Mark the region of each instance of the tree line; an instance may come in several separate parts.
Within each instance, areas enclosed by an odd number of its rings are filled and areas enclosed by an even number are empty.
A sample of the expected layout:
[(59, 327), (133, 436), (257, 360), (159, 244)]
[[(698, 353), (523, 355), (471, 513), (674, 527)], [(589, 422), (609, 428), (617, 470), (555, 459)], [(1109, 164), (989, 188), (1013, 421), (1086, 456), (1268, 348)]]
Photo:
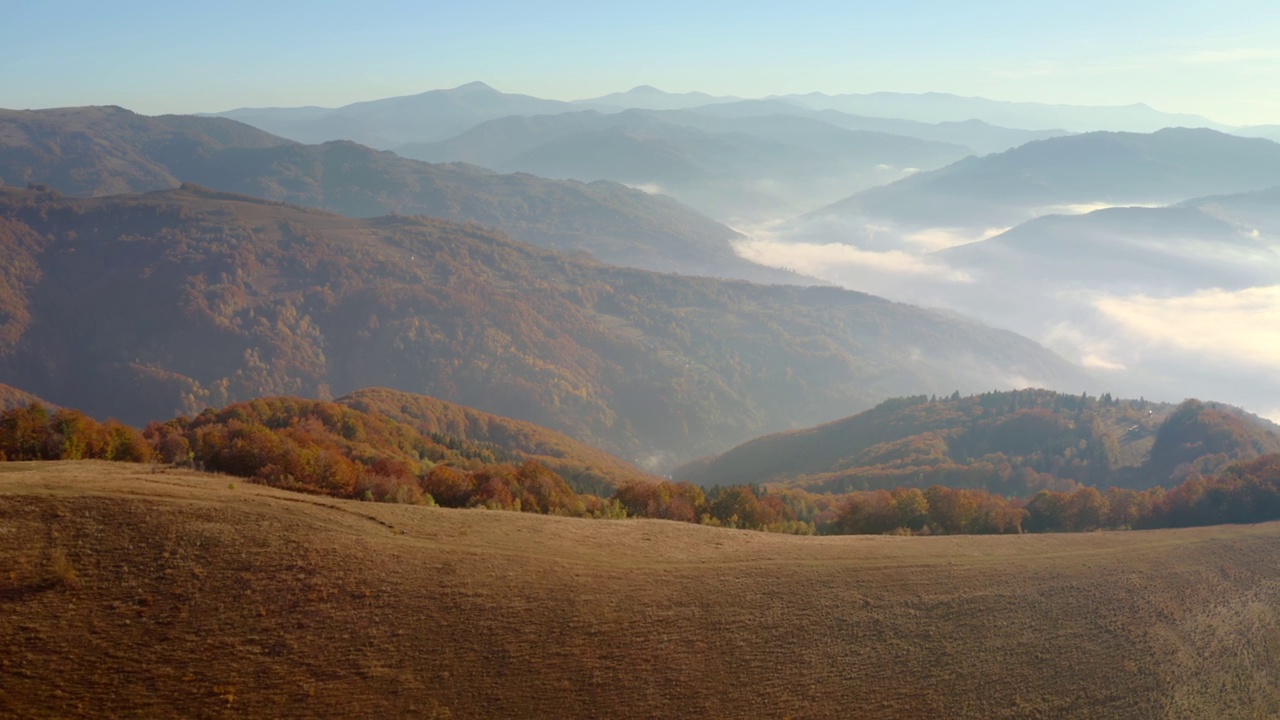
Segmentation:
[(510, 454), (493, 445), (419, 433), (407, 424), (333, 403), (292, 398), (269, 398), (152, 424), (143, 431), (112, 420), (101, 422), (73, 409), (50, 409), (35, 402), (0, 413), (0, 460), (66, 460), (97, 459), (130, 462), (162, 462), (232, 475), (280, 488), (354, 499), (603, 518), (655, 518), (725, 527), (805, 534), (990, 534), (1162, 528), (1280, 520), (1280, 455), (1266, 455), (1206, 477), (1193, 470), (1177, 487), (1142, 490), (1081, 486), (1069, 491), (1042, 490), (1029, 497), (1013, 498), (981, 489), (935, 486), (866, 491), (835, 495), (741, 484), (705, 489), (687, 482), (630, 480), (606, 496), (581, 491), (541, 463)]

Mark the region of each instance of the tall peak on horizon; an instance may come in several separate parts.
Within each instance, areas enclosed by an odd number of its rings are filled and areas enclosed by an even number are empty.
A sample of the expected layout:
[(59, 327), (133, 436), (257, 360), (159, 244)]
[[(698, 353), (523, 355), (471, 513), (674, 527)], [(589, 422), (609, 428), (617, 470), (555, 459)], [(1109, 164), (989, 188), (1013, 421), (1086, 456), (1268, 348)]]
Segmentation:
[(483, 81), (476, 80), (453, 88), (454, 92), (455, 91), (486, 92), (496, 93), (500, 92)]

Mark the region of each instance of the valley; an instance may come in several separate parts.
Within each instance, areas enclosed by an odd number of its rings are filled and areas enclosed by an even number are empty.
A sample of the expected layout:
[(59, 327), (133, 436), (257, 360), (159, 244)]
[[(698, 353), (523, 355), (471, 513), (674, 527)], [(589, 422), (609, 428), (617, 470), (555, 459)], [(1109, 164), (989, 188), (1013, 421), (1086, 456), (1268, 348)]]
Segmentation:
[(242, 6), (124, 2), (14, 5), (0, 27), (0, 502), (0, 718), (739, 718), (1251, 720), (1280, 717), (1280, 109), (1273, 100), (1280, 20), (1258, 0), (1213, 5), (947, 3), (874, 5), (735, 3), (278, 3)]
[(960, 318), (837, 288), (757, 285), (620, 268), (527, 245), (481, 227), (419, 217), (356, 219), (186, 185), (175, 191), (79, 199), (39, 190), (0, 190), (4, 246), (11, 254), (0, 377), (51, 402), (138, 424), (271, 394), (329, 398), (376, 386), (423, 394), (547, 426), (659, 471), (765, 432), (828, 420), (908, 391), (973, 392), (991, 386), (1045, 385), (1072, 390), (1090, 387), (1088, 375), (1033, 342)]

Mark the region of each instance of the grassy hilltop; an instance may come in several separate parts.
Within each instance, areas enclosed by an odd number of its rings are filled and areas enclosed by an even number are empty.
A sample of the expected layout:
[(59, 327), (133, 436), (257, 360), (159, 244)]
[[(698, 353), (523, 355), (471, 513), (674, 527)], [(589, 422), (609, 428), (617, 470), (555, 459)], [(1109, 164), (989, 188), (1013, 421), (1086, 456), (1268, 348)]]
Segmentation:
[(607, 521), (362, 503), (293, 494), (215, 476), (102, 462), (0, 465), (0, 675), (0, 715), (30, 717), (104, 716), (189, 717), (718, 717), (1177, 718), (1272, 717), (1280, 710), (1279, 524), (1142, 532), (963, 537), (791, 537), (654, 521)]

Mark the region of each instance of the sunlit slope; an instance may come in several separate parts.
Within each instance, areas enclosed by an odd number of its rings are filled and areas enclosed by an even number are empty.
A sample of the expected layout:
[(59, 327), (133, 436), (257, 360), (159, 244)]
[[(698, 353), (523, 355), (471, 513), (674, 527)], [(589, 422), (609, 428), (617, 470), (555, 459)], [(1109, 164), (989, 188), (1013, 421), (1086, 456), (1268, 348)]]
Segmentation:
[(759, 437), (715, 457), (696, 460), (672, 471), (675, 478), (706, 486), (733, 483), (774, 483), (826, 493), (938, 484), (955, 487), (979, 487), (1010, 496), (1028, 496), (1043, 488), (1041, 482), (1062, 481), (1106, 488), (1112, 486), (1143, 488), (1175, 485), (1193, 470), (1210, 476), (1231, 464), (1280, 451), (1276, 424), (1229, 405), (1189, 400), (1176, 407), (1168, 403), (1088, 397), (1031, 389), (933, 400), (922, 396), (889, 400), (866, 412), (819, 426)]
[(963, 319), (836, 288), (769, 287), (616, 268), (519, 243), (474, 225), (405, 217), (360, 220), (187, 186), (172, 191), (81, 200), (33, 190), (0, 190), (0, 244), (13, 260), (0, 266), (0, 379), (57, 403), (137, 425), (268, 394), (326, 398), (377, 385), (426, 395), (550, 427), (633, 460), (667, 456), (673, 461), (706, 454), (759, 434), (836, 418), (890, 396), (1036, 383), (1075, 390), (1092, 382), (1081, 371), (1032, 341)]
[(105, 716), (370, 717), (944, 717), (948, 718), (1269, 717), (1280, 711), (1279, 525), (1171, 531), (965, 538), (798, 538), (649, 521), (584, 521), (483, 511), (451, 511), (297, 496), (213, 477), (103, 464), (0, 465), (0, 644), (0, 714), (27, 717)]
[(500, 175), (475, 166), (426, 164), (345, 141), (303, 146), (224, 118), (181, 116), (146, 117), (112, 106), (28, 111), (0, 110), (0, 185), (44, 184), (67, 194), (93, 196), (173, 188), (184, 182), (361, 217), (390, 214), (431, 216), (495, 227), (523, 241), (560, 250), (585, 251), (606, 262), (662, 271), (744, 278), (756, 281), (808, 285), (817, 281), (743, 261), (732, 249), (740, 234), (672, 200), (604, 181), (588, 184), (547, 180), (529, 175)]

